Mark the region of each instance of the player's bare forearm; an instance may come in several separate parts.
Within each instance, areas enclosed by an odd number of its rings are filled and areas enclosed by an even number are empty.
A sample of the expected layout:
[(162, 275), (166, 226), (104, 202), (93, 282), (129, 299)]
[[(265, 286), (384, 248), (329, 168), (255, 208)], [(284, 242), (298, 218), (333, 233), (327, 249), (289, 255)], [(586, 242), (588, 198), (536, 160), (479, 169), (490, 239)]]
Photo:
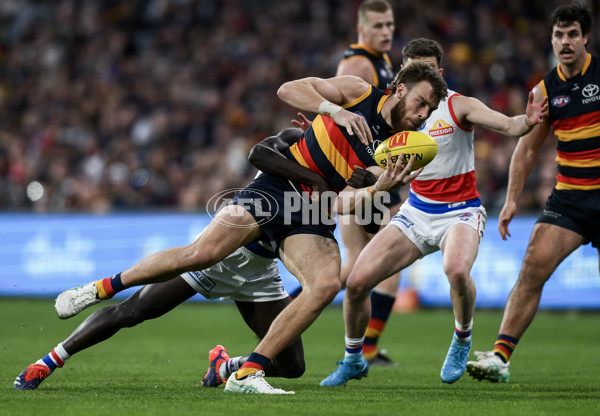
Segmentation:
[(319, 185), (323, 188), (324, 179), (317, 173), (285, 157), (282, 153), (303, 136), (300, 129), (291, 128), (282, 131), (276, 136), (272, 136), (260, 142), (251, 149), (249, 157), (249, 161), (261, 171), (270, 175), (292, 180), (313, 186)]
[(324, 101), (328, 101), (339, 105), (343, 103), (343, 96), (340, 90), (332, 83), (328, 82), (328, 80), (314, 77), (311, 77), (287, 82), (280, 86), (277, 92), (280, 99), (290, 105), (302, 111), (314, 113), (319, 113), (319, 106)]
[(345, 110), (342, 106), (355, 100), (362, 96), (371, 88), (370, 84), (355, 76), (343, 76), (326, 79), (312, 77), (286, 82), (277, 91), (278, 97), (288, 104), (302, 111), (317, 113), (333, 119), (337, 125), (347, 130), (350, 135), (356, 135), (363, 144), (367, 145), (373, 141), (371, 131), (363, 116)]
[(506, 201), (516, 202), (521, 194), (523, 190), (528, 177), (531, 172), (536, 161), (537, 155), (542, 144), (547, 136), (549, 129), (548, 120), (538, 125), (528, 134), (520, 138), (513, 152), (509, 168), (509, 175)]
[(526, 114), (510, 117), (491, 109), (477, 99), (470, 97), (459, 96), (453, 97), (452, 102), (457, 115), (463, 124), (469, 127), (477, 125), (504, 135), (515, 137), (520, 137), (526, 135), (536, 126), (544, 121), (547, 108), (547, 98), (540, 98), (540, 102), (534, 103), (534, 94), (530, 91)]

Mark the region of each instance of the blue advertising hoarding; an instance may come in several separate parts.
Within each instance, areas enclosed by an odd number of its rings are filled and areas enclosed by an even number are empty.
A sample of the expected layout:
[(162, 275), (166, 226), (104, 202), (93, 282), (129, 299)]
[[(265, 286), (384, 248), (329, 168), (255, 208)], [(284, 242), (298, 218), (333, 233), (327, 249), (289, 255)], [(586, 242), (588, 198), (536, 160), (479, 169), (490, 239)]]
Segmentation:
[[(160, 250), (189, 243), (200, 233), (211, 219), (205, 214), (136, 214), (98, 216), (88, 215), (59, 215), (3, 214), (0, 218), (0, 296), (31, 296), (54, 297), (62, 290), (105, 277), (126, 269), (142, 258)], [(510, 226), (512, 238), (502, 242), (497, 231), (497, 219), (491, 217), (472, 272), (477, 288), (477, 307), (503, 307), (509, 292), (516, 280), (529, 236), (534, 224), (535, 218), (516, 218)], [(597, 250), (588, 245), (579, 248), (563, 262), (545, 286), (540, 306), (544, 308), (573, 308), (600, 309), (600, 282)], [(422, 304), (429, 306), (450, 306), (449, 286), (443, 272), (441, 257), (439, 251), (422, 259), (403, 272), (401, 287), (411, 287), (417, 290)], [(288, 292), (298, 286), (298, 281), (280, 266), (282, 278)], [(134, 289), (128, 289), (120, 297), (130, 295)], [(342, 297), (340, 293), (334, 302), (340, 302)]]

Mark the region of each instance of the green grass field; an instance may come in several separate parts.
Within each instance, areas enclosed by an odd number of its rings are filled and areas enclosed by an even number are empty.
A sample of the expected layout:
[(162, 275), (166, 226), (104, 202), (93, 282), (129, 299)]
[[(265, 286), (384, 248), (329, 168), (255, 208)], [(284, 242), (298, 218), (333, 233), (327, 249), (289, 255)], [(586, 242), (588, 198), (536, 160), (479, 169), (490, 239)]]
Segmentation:
[[(249, 396), (225, 394), (222, 386), (216, 389), (202, 389), (200, 385), (207, 363), (207, 351), (219, 342), (225, 345), (232, 356), (250, 353), (257, 341), (245, 326), (232, 304), (187, 303), (162, 318), (119, 333), (110, 340), (74, 356), (35, 391), (18, 391), (13, 389), (13, 380), (27, 365), (44, 355), (66, 337), (90, 312), (66, 321), (56, 318), (50, 299), (31, 300), (0, 298), (0, 415), (171, 415), (199, 414), (222, 415), (241, 414), (280, 415), (396, 415), (600, 415), (600, 330), (598, 313), (550, 312), (541, 311), (518, 347), (512, 361), (511, 382), (506, 385), (475, 381), (466, 375), (454, 385), (444, 385), (439, 378), (439, 371), (449, 345), (454, 321), (450, 309), (422, 310), (415, 313), (392, 316), (381, 344), (400, 365), (393, 368), (372, 367), (368, 377), (342, 388), (321, 388), (318, 383), (335, 368), (335, 362), (343, 356), (343, 327), (340, 307), (330, 306), (303, 336), (308, 369), (303, 377), (295, 380), (268, 379), (274, 386), (296, 391), (294, 396)], [(475, 315), (474, 349), (489, 349), (493, 344), (501, 315), (500, 311), (479, 310)]]

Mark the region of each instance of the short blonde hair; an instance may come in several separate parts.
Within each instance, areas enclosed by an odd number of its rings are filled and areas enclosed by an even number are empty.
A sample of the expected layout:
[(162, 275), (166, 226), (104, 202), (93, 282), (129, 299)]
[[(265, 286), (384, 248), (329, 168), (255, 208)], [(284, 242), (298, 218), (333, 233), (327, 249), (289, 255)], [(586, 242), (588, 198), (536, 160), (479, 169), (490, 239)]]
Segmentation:
[(366, 14), (368, 11), (379, 13), (384, 13), (392, 9), (391, 4), (386, 0), (364, 0), (360, 5), (358, 9), (358, 24), (363, 25), (367, 19)]

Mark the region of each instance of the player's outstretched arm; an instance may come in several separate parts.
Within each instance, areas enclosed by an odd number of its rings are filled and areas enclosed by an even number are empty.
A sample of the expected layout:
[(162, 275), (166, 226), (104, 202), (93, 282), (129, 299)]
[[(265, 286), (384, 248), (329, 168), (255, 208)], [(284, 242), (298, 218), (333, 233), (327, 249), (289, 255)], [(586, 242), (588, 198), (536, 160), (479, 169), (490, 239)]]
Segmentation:
[(300, 129), (294, 128), (289, 128), (282, 131), (275, 136), (268, 137), (257, 144), (251, 149), (249, 156), (249, 161), (261, 171), (270, 175), (293, 180), (302, 183), (310, 185), (315, 193), (326, 192), (329, 188), (327, 182), (317, 173), (285, 157), (282, 153), (301, 138), (303, 133)]
[(465, 126), (470, 127), (477, 125), (504, 135), (515, 137), (520, 137), (525, 135), (531, 131), (535, 126), (543, 122), (548, 106), (546, 97), (541, 97), (536, 101), (534, 98), (534, 93), (530, 91), (529, 95), (526, 113), (518, 116), (509, 117), (488, 107), (476, 98), (461, 96), (456, 96), (452, 98), (452, 105), (457, 117)]

